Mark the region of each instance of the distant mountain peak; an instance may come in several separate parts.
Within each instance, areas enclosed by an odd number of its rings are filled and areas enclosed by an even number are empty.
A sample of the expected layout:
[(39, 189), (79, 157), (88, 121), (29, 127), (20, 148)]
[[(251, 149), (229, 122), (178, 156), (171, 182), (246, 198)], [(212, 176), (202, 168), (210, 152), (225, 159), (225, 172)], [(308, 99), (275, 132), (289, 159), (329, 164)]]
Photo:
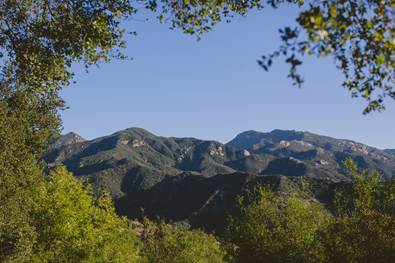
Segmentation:
[(63, 135), (61, 135), (57, 138), (55, 139), (53, 143), (51, 143), (50, 148), (53, 149), (59, 148), (65, 146), (73, 144), (78, 143), (84, 142), (85, 140), (83, 137), (78, 134), (74, 132), (70, 132)]
[(152, 133), (147, 130), (143, 128), (137, 127), (130, 127), (128, 128), (127, 128), (123, 130), (119, 131), (122, 132), (133, 132), (145, 134), (149, 134), (153, 135)]
[(85, 140), (83, 137), (78, 134), (74, 132), (69, 132), (61, 136), (68, 138), (78, 138), (80, 140)]
[(241, 149), (246, 149), (250, 148), (245, 145), (254, 145), (260, 143), (263, 139), (278, 143), (278, 142), (282, 141), (301, 140), (303, 139), (305, 132), (298, 131), (292, 130), (284, 130), (276, 129), (269, 132), (261, 132), (253, 130), (246, 131), (241, 133), (237, 135), (234, 139), (227, 143), (227, 145)]
[(74, 132), (68, 132), (70, 133), (66, 133), (66, 134), (61, 136), (66, 143), (71, 143), (82, 142), (86, 140), (81, 136), (78, 134)]
[(157, 136), (145, 129), (137, 127), (131, 127), (126, 129), (118, 131), (111, 135), (115, 135), (133, 138), (150, 138), (155, 137)]

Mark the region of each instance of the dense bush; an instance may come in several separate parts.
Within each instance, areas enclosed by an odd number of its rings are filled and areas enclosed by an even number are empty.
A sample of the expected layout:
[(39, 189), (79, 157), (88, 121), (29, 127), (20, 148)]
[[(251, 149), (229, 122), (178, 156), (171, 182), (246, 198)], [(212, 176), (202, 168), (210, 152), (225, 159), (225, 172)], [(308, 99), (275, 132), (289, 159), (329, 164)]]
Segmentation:
[(247, 203), (241, 198), (240, 205), (240, 216), (231, 218), (227, 231), (227, 240), (230, 254), (234, 256), (236, 262), (376, 262), (394, 262), (395, 258), (395, 181), (385, 182), (381, 180), (378, 174), (356, 169), (356, 165), (350, 160), (345, 163), (350, 175), (351, 182), (338, 189), (332, 204), (325, 209), (313, 201), (309, 201), (294, 194), (288, 196), (275, 193), (263, 187), (259, 187), (246, 199), (253, 199)]
[(324, 256), (323, 248), (317, 240), (317, 230), (324, 226), (327, 222), (329, 217), (317, 203), (307, 201), (295, 195), (287, 196), (283, 196), (275, 193), (263, 187), (258, 187), (254, 193), (254, 200), (244, 207), (241, 199), (241, 218), (231, 218), (227, 233), (227, 238), (230, 243), (235, 245), (233, 254), (237, 262), (323, 262)]
[(336, 262), (340, 263), (353, 262), (389, 262), (394, 262), (395, 256), (395, 222), (394, 218), (386, 214), (370, 209), (356, 212), (351, 215), (334, 219), (330, 225), (320, 233), (320, 241), (324, 246), (326, 254), (326, 258), (325, 262)]
[(365, 171), (358, 170), (357, 165), (348, 159), (346, 166), (352, 179), (351, 188), (338, 191), (335, 199), (333, 212), (335, 216), (331, 221), (327, 228), (320, 231), (320, 239), (325, 248), (327, 260), (327, 262), (394, 262), (395, 258), (395, 181), (385, 182), (381, 181), (378, 173), (376, 172), (369, 174)]
[(178, 226), (167, 224), (162, 222), (158, 224), (145, 220), (144, 225), (144, 230), (142, 234), (143, 246), (144, 244), (143, 255), (145, 256), (147, 263), (220, 263), (225, 262), (225, 253), (220, 244), (214, 236), (205, 233), (199, 230), (189, 230)]
[(63, 167), (59, 167), (50, 173), (47, 182), (37, 190), (32, 215), (32, 221), (35, 228), (37, 237), (33, 249), (32, 262), (39, 262), (141, 262), (140, 255), (140, 244), (136, 233), (129, 228), (126, 220), (116, 215), (110, 198), (106, 195), (96, 200), (89, 189), (83, 185), (82, 181), (77, 179)]

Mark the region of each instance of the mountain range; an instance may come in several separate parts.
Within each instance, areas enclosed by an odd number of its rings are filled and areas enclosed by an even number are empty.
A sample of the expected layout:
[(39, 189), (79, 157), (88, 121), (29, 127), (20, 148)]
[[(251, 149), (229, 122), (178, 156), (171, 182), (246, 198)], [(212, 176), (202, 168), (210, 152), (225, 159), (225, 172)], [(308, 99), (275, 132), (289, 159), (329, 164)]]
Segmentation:
[(108, 191), (113, 197), (118, 213), (132, 218), (145, 216), (152, 217), (158, 216), (173, 221), (187, 220), (193, 226), (203, 227), (209, 230), (220, 231), (228, 214), (235, 210), (235, 198), (257, 184), (264, 184), (278, 191), (294, 191), (308, 185), (312, 197), (323, 203), (328, 202), (338, 184), (348, 183), (349, 179), (341, 164), (347, 158), (352, 158), (361, 168), (379, 171), (383, 178), (389, 180), (395, 173), (395, 150), (382, 150), (349, 140), (336, 139), (307, 132), (276, 130), (266, 133), (254, 131), (248, 131), (241, 133), (228, 143), (224, 144), (215, 141), (201, 140), (193, 138), (178, 138), (157, 136), (141, 128), (131, 128), (92, 140), (85, 140), (77, 134), (71, 133), (61, 136), (54, 141), (43, 158), (47, 162), (49, 167), (62, 163), (78, 177), (86, 179), (93, 184), (95, 192)]

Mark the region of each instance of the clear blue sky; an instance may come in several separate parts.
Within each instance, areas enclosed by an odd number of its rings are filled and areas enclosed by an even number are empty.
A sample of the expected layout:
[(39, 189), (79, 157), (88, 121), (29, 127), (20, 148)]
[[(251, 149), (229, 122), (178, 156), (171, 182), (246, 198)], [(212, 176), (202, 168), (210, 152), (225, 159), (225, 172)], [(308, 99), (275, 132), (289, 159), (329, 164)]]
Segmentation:
[(70, 108), (62, 113), (64, 132), (74, 131), (88, 139), (109, 134), (128, 127), (142, 127), (158, 135), (182, 137), (186, 136), (227, 142), (240, 132), (247, 130), (269, 131), (273, 129), (291, 129), (309, 131), (334, 137), (351, 139), (381, 148), (395, 148), (395, 102), (387, 100), (387, 110), (381, 113), (373, 113), (367, 116), (361, 114), (366, 103), (361, 99), (351, 99), (348, 91), (341, 87), (342, 76), (330, 59), (307, 58), (303, 67), (303, 72), (306, 82), (302, 89), (294, 88), (286, 77), (288, 68), (283, 62), (277, 61), (269, 73), (265, 72), (257, 65), (256, 60), (263, 54), (272, 51), (279, 43), (278, 28), (293, 23), (294, 15), (291, 9), (276, 10), (251, 13), (245, 18), (239, 17), (229, 24), (224, 23), (217, 26), (214, 31), (203, 36), (202, 40), (197, 42), (195, 38), (183, 34), (179, 31), (170, 31), (166, 25), (161, 25), (153, 19), (147, 22), (142, 22), (148, 15), (137, 15), (135, 19), (127, 23), (128, 30), (138, 30), (139, 36), (128, 38), (128, 48), (126, 52), (133, 60), (111, 62), (92, 69), (87, 75), (80, 66), (75, 66), (77, 83), (65, 89), (63, 96)]

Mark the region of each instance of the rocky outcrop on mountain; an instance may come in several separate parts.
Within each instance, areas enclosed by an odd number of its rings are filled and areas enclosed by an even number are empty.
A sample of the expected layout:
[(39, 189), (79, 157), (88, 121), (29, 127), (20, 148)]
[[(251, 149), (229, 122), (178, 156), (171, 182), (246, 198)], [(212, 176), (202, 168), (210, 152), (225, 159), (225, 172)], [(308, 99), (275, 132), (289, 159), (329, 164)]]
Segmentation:
[(51, 145), (50, 143), (50, 148), (53, 149), (60, 148), (67, 145), (70, 145), (82, 142), (86, 141), (85, 140), (85, 139), (79, 135), (73, 132), (71, 132), (64, 135), (59, 136), (53, 139)]
[[(293, 158), (302, 162), (306, 166), (303, 174), (314, 174), (318, 177), (324, 171), (324, 177), (328, 178), (328, 172), (338, 176), (345, 173), (342, 170), (342, 162), (347, 158), (351, 158), (362, 168), (378, 170), (385, 179), (391, 178), (395, 170), (395, 155), (392, 155), (390, 150), (385, 151), (349, 140), (336, 139), (307, 132), (291, 131), (275, 130), (271, 132), (267, 133), (252, 131), (244, 132), (238, 135), (226, 145), (232, 146), (240, 150), (247, 150), (253, 154), (268, 154), (278, 158)], [(281, 162), (284, 163), (291, 163), (285, 159)], [(277, 159), (275, 162), (280, 163)]]

